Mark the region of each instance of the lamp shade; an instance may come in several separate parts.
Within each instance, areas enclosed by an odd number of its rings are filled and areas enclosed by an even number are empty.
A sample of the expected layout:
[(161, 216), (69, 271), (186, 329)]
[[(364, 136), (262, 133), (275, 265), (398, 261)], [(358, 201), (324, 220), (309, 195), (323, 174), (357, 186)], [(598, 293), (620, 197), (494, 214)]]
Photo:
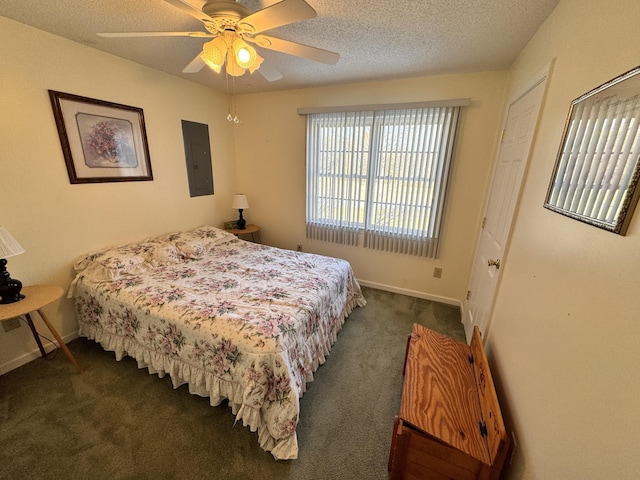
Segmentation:
[(227, 58), (226, 73), (231, 76), (236, 77), (241, 76), (245, 73), (246, 69), (241, 67), (237, 62), (236, 57), (228, 54)]
[(24, 248), (16, 241), (13, 237), (5, 228), (0, 226), (0, 258), (6, 258), (21, 254), (25, 252)]
[(236, 194), (234, 197), (232, 204), (232, 208), (237, 209), (247, 209), (250, 207), (249, 206), (246, 195), (242, 194)]
[(203, 47), (202, 58), (209, 67), (213, 69), (217, 73), (219, 73), (227, 55), (227, 45), (225, 39), (222, 37), (216, 37), (215, 39), (204, 44)]
[(237, 37), (233, 43), (233, 50), (235, 55), (236, 61), (240, 67), (245, 68), (251, 68), (255, 62), (256, 58), (256, 53), (255, 49), (247, 44), (241, 37)]
[(264, 60), (261, 56), (256, 53), (255, 61), (254, 62), (252, 66), (248, 67), (248, 71), (249, 70), (251, 74), (255, 72), (260, 66)]

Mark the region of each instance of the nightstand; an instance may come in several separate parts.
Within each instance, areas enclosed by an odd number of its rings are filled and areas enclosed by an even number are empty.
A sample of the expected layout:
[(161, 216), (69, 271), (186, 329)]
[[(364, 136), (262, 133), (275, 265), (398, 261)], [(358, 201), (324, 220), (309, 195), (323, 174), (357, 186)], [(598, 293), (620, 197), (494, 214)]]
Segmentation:
[[(246, 235), (251, 235), (251, 240), (256, 243), (261, 243), (260, 232), (260, 227), (256, 225), (251, 224), (247, 224), (245, 229), (226, 229), (226, 231), (233, 234), (237, 236)], [(255, 240), (257, 235), (257, 241)]]
[(0, 304), (0, 321), (4, 321), (24, 315), (28, 324), (37, 343), (42, 356), (46, 357), (46, 352), (43, 346), (33, 323), (30, 313), (36, 311), (42, 319), (45, 324), (69, 359), (74, 365), (80, 374), (82, 369), (71, 352), (63, 341), (42, 310), (42, 308), (53, 302), (62, 296), (63, 290), (60, 286), (52, 285), (36, 285), (24, 287), (20, 292), (26, 297), (19, 301), (8, 304)]

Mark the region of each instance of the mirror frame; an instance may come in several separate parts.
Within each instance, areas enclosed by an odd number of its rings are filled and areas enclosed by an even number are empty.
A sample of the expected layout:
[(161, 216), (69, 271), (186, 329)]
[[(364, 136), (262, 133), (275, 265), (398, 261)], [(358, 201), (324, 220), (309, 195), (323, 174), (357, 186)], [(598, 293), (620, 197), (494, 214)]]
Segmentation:
[[(569, 134), (578, 105), (587, 109), (604, 101), (608, 104), (635, 101), (640, 97), (640, 66), (639, 66), (609, 81), (573, 100), (570, 107), (561, 142), (545, 200), (544, 207), (555, 212), (602, 229), (621, 235), (625, 235), (640, 195), (639, 181), (640, 175), (640, 152), (632, 151), (626, 160), (626, 166), (633, 165), (633, 171), (630, 180), (620, 204), (619, 210), (613, 221), (605, 221), (586, 214), (578, 213), (577, 209), (566, 208), (551, 200), (559, 193), (564, 178), (573, 175), (577, 169), (566, 162), (572, 151), (566, 152), (567, 147), (571, 150)], [(636, 127), (640, 119), (640, 108), (634, 107), (633, 117)], [(635, 144), (640, 134), (639, 128), (635, 135)], [(629, 133), (630, 129), (628, 125), (624, 132)], [(602, 159), (598, 165), (603, 164)]]

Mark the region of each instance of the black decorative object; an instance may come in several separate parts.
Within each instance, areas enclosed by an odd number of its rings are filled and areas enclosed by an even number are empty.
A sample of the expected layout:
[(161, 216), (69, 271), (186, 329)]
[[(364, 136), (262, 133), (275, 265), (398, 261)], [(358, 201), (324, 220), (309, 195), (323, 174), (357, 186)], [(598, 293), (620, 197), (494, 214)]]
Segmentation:
[(246, 229), (246, 222), (242, 215), (243, 209), (239, 209), (239, 218), (237, 221), (237, 228), (241, 230)]
[(6, 304), (13, 303), (25, 298), (20, 292), (23, 284), (18, 280), (11, 278), (9, 272), (6, 270), (7, 260), (3, 258), (0, 261), (0, 304)]
[(19, 281), (11, 278), (9, 273), (6, 269), (7, 262), (6, 258), (24, 253), (24, 249), (13, 237), (6, 228), (0, 226), (0, 304), (7, 304), (17, 302), (25, 297), (20, 292), (23, 284)]

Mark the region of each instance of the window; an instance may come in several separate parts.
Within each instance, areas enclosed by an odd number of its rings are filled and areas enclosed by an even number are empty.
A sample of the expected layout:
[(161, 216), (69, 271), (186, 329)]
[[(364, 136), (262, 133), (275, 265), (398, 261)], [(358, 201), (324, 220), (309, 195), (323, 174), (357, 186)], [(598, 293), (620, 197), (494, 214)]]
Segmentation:
[(357, 245), (362, 232), (365, 247), (427, 257), (437, 257), (447, 181), (460, 106), (439, 106), (435, 107), (320, 113), (310, 113), (307, 118), (307, 238)]

